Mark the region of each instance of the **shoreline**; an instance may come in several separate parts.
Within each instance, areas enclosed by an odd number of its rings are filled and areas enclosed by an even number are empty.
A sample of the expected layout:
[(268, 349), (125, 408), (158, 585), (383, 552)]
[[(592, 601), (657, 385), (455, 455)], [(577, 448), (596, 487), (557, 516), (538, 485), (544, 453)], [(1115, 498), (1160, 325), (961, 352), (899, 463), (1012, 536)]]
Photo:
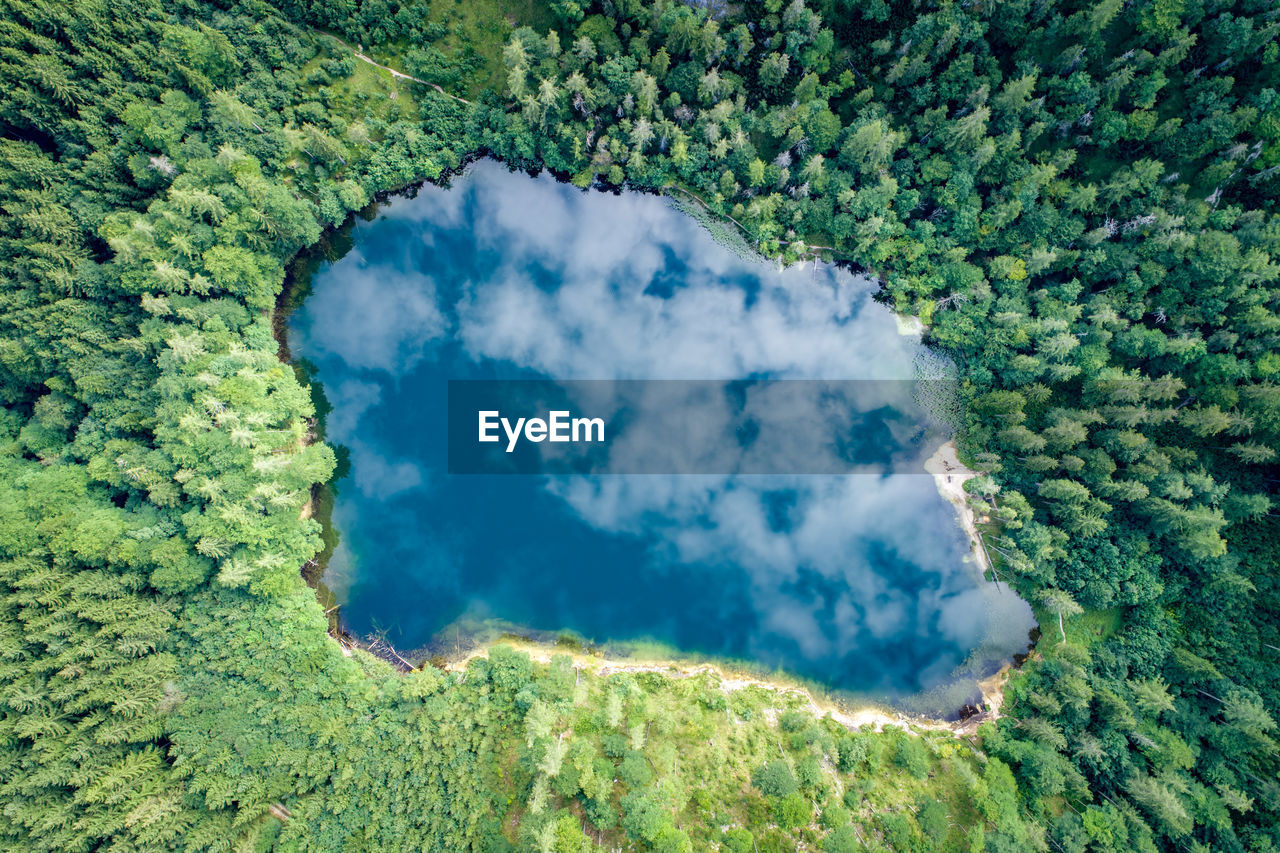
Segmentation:
[(804, 710), (818, 719), (831, 718), (853, 732), (868, 726), (878, 734), (889, 725), (917, 735), (919, 730), (950, 733), (958, 737), (972, 736), (982, 722), (999, 719), (1004, 685), (1013, 669), (1012, 663), (1007, 663), (991, 676), (978, 682), (984, 709), (955, 721), (947, 721), (924, 715), (907, 713), (870, 702), (853, 707), (842, 707), (839, 702), (814, 695), (813, 691), (803, 686), (738, 673), (714, 663), (692, 663), (669, 660), (614, 658), (592, 655), (534, 640), (506, 637), (500, 640), (475, 647), (462, 656), (445, 662), (440, 668), (448, 673), (463, 673), (472, 660), (487, 655), (490, 649), (498, 645), (507, 645), (530, 656), (531, 660), (547, 666), (555, 656), (569, 656), (573, 669), (603, 678), (622, 673), (656, 673), (671, 679), (684, 679), (708, 674), (719, 682), (718, 689), (725, 694), (752, 687), (769, 691), (778, 695), (799, 697), (804, 703)]
[[(509, 635), (484, 641), (459, 654), (423, 661), (417, 669), (433, 666), (447, 673), (463, 673), (472, 660), (486, 655), (497, 645), (506, 645), (528, 654), (533, 661), (546, 666), (557, 654), (570, 657), (574, 669), (600, 677), (623, 673), (653, 672), (675, 680), (709, 674), (717, 680), (719, 689), (727, 694), (750, 687), (802, 698), (805, 710), (819, 720), (828, 716), (854, 732), (866, 726), (879, 733), (887, 726), (925, 731), (948, 732), (957, 737), (971, 737), (982, 723), (1000, 719), (1005, 685), (1017, 666), (1014, 660), (1005, 662), (998, 671), (976, 682), (982, 702), (973, 712), (954, 721), (897, 710), (888, 705), (868, 701), (855, 706), (815, 694), (811, 688), (781, 680), (773, 680), (734, 670), (724, 663), (648, 657), (611, 657), (565, 648), (549, 641)], [(977, 528), (978, 519), (963, 485), (980, 474), (959, 461), (954, 439), (943, 443), (925, 463), (923, 469), (933, 477), (939, 494), (955, 508), (959, 522), (969, 539), (972, 559), (983, 577), (991, 566)], [(346, 641), (406, 672), (415, 668), (389, 646), (384, 650), (376, 643), (367, 645), (350, 636)], [(346, 654), (351, 654), (348, 643), (335, 636)]]
[[(575, 669), (603, 677), (620, 673), (652, 672), (677, 679), (709, 674), (718, 679), (720, 690), (727, 694), (748, 687), (756, 687), (784, 695), (789, 694), (802, 697), (808, 712), (819, 719), (829, 716), (852, 731), (869, 725), (878, 733), (888, 726), (950, 732), (957, 737), (972, 736), (982, 723), (1000, 719), (1006, 682), (1017, 667), (1013, 661), (1006, 661), (997, 672), (977, 682), (982, 704), (976, 713), (949, 721), (921, 714), (912, 714), (871, 702), (853, 707), (842, 707), (838, 702), (818, 697), (807, 687), (736, 672), (722, 664), (646, 658), (611, 658), (563, 648), (547, 642), (509, 636), (479, 644), (461, 655), (447, 659), (439, 668), (450, 673), (463, 673), (471, 660), (486, 655), (495, 645), (508, 645), (529, 655), (532, 660), (546, 666), (556, 654), (569, 656)], [(959, 461), (956, 445), (953, 439), (944, 442), (924, 464), (924, 470), (932, 476), (940, 495), (952, 505), (970, 543), (970, 555), (983, 578), (992, 567), (977, 527), (977, 514), (969, 504), (964, 484), (980, 474)]]
[[(460, 655), (412, 664), (419, 657), (410, 651), (408, 661), (387, 642), (353, 636), (342, 627), (337, 605), (325, 609), (330, 623), (329, 635), (349, 657), (357, 648), (405, 673), (431, 666), (447, 672), (462, 672), (471, 659), (486, 655), (493, 646), (506, 644), (529, 654), (532, 659), (546, 665), (556, 654), (569, 654), (575, 668), (605, 677), (619, 673), (653, 672), (675, 679), (712, 675), (726, 694), (749, 687), (802, 697), (806, 711), (820, 719), (828, 715), (853, 731), (869, 725), (877, 732), (887, 726), (951, 732), (958, 736), (970, 734), (985, 720), (998, 718), (1004, 684), (1014, 665), (1006, 662), (998, 672), (977, 682), (982, 706), (964, 706), (958, 712), (975, 711), (956, 720), (903, 711), (870, 700), (854, 705), (816, 695), (810, 688), (783, 680), (771, 680), (735, 670), (725, 662), (692, 661), (658, 657), (610, 658), (566, 649), (538, 639), (506, 637), (478, 644)], [(324, 256), (332, 247), (332, 241), (357, 224), (358, 215), (375, 210), (396, 197), (424, 185), (447, 185), (450, 178), (463, 174), (471, 163), (491, 155), (481, 150), (463, 158), (456, 169), (375, 194), (368, 207), (349, 216), (340, 226), (329, 228), (319, 242), (298, 252), (291, 261), (271, 315), (281, 362), (299, 369), (286, 340), (288, 319), (308, 293), (313, 269), (305, 268), (308, 261)], [(959, 462), (954, 440), (943, 443), (923, 467), (933, 476), (940, 495), (953, 505), (970, 540), (970, 550), (982, 575), (990, 566), (962, 485), (979, 474)], [(321, 606), (331, 603), (320, 598), (326, 590), (321, 579), (328, 562), (312, 559), (302, 569)], [(920, 319), (891, 311), (900, 335), (920, 336), (925, 331)], [(321, 502), (319, 492), (332, 486), (327, 483), (314, 486), (300, 513), (300, 519), (316, 515)], [(310, 425), (304, 443), (323, 440), (323, 418), (318, 418)], [(320, 384), (312, 377), (304, 377), (308, 387)], [(560, 182), (566, 177), (546, 170)], [(708, 208), (711, 218), (723, 216)], [(598, 186), (593, 189), (608, 191), (610, 187)]]
[(983, 576), (992, 566), (977, 527), (978, 520), (976, 513), (968, 501), (969, 494), (963, 488), (966, 482), (981, 475), (966, 466), (959, 460), (954, 439), (944, 442), (924, 464), (925, 470), (933, 476), (939, 494), (955, 508), (961, 525), (970, 540), (970, 554)]

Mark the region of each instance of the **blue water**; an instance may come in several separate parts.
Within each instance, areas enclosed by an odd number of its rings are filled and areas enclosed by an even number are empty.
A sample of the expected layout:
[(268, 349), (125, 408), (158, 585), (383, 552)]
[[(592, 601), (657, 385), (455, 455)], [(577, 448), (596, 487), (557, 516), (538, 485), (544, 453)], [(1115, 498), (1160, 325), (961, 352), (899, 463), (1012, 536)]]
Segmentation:
[(293, 355), (308, 362), (330, 405), (325, 438), (349, 453), (349, 472), (337, 482), (333, 523), (341, 538), (324, 580), (339, 596), (344, 627), (358, 636), (380, 631), (400, 650), (447, 646), (478, 625), (506, 624), (536, 631), (569, 630), (595, 642), (655, 641), (687, 652), (745, 660), (860, 693), (903, 697), (964, 680), (1025, 649), (1031, 611), (1011, 593), (981, 580), (954, 512), (926, 474), (836, 476), (618, 475), (582, 477), (455, 475), (446, 474), (445, 403), (449, 379), (732, 379), (753, 376), (835, 379), (902, 379), (943, 374), (947, 366), (899, 328), (866, 279), (821, 263), (788, 268), (749, 259), (658, 197), (585, 192), (485, 160), (445, 189), (432, 187), (381, 206), (376, 220), (356, 222), (351, 250), (313, 275), (312, 292), (290, 322)]

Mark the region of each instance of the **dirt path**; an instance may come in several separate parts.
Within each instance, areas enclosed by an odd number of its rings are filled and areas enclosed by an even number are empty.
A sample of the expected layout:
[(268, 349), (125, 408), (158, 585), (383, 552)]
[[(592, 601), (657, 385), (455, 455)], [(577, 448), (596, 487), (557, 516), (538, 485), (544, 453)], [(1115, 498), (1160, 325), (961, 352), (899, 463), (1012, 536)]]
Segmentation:
[[(373, 66), (388, 72), (394, 77), (411, 81), (432, 88), (438, 92), (458, 102), (469, 105), (470, 101), (449, 93), (442, 89), (439, 85), (414, 77), (381, 64), (360, 52), (353, 50), (353, 54), (356, 58)], [(344, 46), (351, 47), (343, 42)]]
[(429, 87), (441, 94), (460, 103), (470, 105), (470, 101), (450, 93), (446, 91), (438, 85), (399, 71), (379, 63), (334, 34), (321, 29), (316, 29), (312, 31), (333, 40), (352, 52), (353, 56), (359, 60), (389, 73), (394, 78), (403, 79)]

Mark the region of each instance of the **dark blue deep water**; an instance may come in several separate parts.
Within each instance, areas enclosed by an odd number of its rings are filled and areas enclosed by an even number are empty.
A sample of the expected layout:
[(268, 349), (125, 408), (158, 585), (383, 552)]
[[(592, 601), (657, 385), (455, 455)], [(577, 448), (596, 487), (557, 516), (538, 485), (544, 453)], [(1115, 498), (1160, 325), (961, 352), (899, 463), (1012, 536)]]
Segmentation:
[(572, 632), (595, 642), (660, 644), (686, 653), (742, 660), (859, 693), (898, 697), (967, 682), (1025, 649), (1032, 616), (1024, 603), (977, 574), (956, 516), (927, 474), (832, 476), (617, 475), (584, 477), (453, 475), (446, 473), (445, 412), (449, 379), (733, 379), (754, 376), (831, 379), (908, 379), (945, 370), (946, 365), (900, 329), (867, 280), (819, 263), (789, 268), (745, 258), (660, 197), (587, 192), (485, 161), (446, 188), (430, 187), (380, 207), (376, 220), (356, 222), (349, 252), (315, 272), (309, 297), (291, 319), (290, 349), (309, 364), (332, 409), (326, 417), (326, 440), (347, 450), (350, 470), (338, 483), (332, 522), (341, 538), (324, 580), (338, 594), (344, 628), (359, 636), (382, 630), (399, 650), (441, 648), (481, 626)]

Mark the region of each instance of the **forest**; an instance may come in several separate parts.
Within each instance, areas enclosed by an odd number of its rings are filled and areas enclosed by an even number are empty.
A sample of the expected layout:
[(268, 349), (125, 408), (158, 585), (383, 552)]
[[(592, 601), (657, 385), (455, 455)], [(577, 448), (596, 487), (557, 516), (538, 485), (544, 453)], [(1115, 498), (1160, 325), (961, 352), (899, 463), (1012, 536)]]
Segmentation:
[[(1280, 840), (1280, 514), (1274, 496), (1280, 475), (1280, 8), (1271, 0), (742, 0), (278, 0), (0, 1), (0, 783), (0, 842), (6, 850), (839, 851), (1277, 851)], [(765, 689), (729, 690), (715, 679), (596, 673), (499, 646), (458, 674), (429, 667), (407, 674), (331, 640), (324, 611), (300, 572), (323, 546), (310, 497), (335, 474), (335, 452), (317, 436), (316, 403), (273, 335), (277, 301), (294, 257), (384, 194), (441, 179), (483, 154), (591, 187), (668, 193), (733, 224), (766, 257), (839, 260), (874, 274), (895, 311), (916, 317), (962, 370), (964, 459), (982, 471), (970, 498), (991, 515), (981, 532), (1000, 576), (1036, 606), (1044, 631), (1031, 658), (1007, 684), (1002, 717), (967, 737), (908, 727), (854, 731)]]

